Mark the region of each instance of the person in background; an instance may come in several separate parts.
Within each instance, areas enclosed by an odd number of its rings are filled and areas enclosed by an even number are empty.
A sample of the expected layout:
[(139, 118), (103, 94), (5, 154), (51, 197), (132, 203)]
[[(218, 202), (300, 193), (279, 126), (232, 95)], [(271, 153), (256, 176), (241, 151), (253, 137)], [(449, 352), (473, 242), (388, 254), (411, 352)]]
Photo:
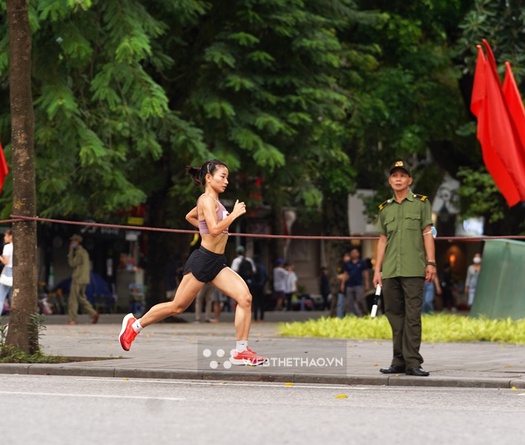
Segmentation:
[(465, 292), (468, 296), (468, 308), (470, 309), (473, 303), (477, 284), (478, 279), (481, 266), (482, 258), (480, 253), (476, 253), (473, 258), (473, 263), (468, 267), (467, 272), (465, 284)]
[(393, 339), (393, 356), (390, 367), (379, 369), (382, 374), (395, 374), (403, 372), (409, 375), (421, 377), (430, 375), (420, 367), (424, 360), (420, 353), (422, 331), (421, 314), (422, 310), (424, 282), (434, 280), (436, 273), (435, 248), (432, 230), (432, 211), (430, 202), (426, 196), (413, 193), (410, 189), (412, 178), (408, 163), (399, 159), (390, 168), (389, 184), (393, 192), (393, 196), (379, 206), (379, 212), (376, 228), (379, 236), (373, 282), (374, 286), (381, 285), (385, 304), (385, 313), (392, 329)]
[(260, 259), (259, 255), (255, 255), (254, 260), (256, 272), (252, 280), (253, 312), (253, 319), (256, 321), (263, 321), (266, 304), (264, 289), (268, 280), (268, 274), (266, 268)]
[(276, 303), (275, 310), (278, 311), (282, 310), (284, 306), (285, 294), (286, 288), (286, 284), (288, 273), (284, 266), (285, 260), (279, 257), (276, 262), (275, 266), (273, 269), (273, 286), (274, 296)]
[(359, 250), (356, 248), (352, 248), (350, 252), (350, 259), (344, 263), (344, 270), (348, 273), (348, 278), (346, 282), (346, 300), (347, 314), (351, 311), (360, 316), (366, 315), (368, 312), (368, 307), (365, 298), (365, 291), (368, 291), (369, 287), (369, 273), (367, 263), (361, 259)]
[(4, 233), (4, 244), (2, 254), (0, 257), (0, 261), (3, 263), (2, 275), (11, 278), (11, 287), (7, 284), (0, 284), (0, 316), (3, 312), (4, 306), (4, 303), (7, 307), (11, 301), (12, 295), (12, 279), (13, 273), (12, 269), (13, 265), (13, 238), (12, 229), (7, 229)]
[(211, 299), (213, 304), (213, 308), (214, 318), (209, 320), (212, 323), (219, 323), (220, 321), (220, 316), (222, 311), (223, 299), (225, 300), (229, 297), (223, 295), (221, 291), (215, 288), (214, 288)]
[(442, 310), (448, 309), (450, 311), (455, 311), (456, 307), (453, 292), (454, 284), (451, 266), (450, 263), (445, 263), (443, 270), (441, 274), (440, 280), (442, 292)]
[(442, 292), (439, 280), (436, 274), (436, 276), (432, 282), (425, 281), (424, 286), (424, 298), (422, 312), (423, 314), (427, 314), (433, 312), (434, 312), (434, 301), (435, 295), (441, 296)]
[(340, 268), (338, 268), (338, 276), (337, 274), (338, 284), (337, 303), (336, 312), (337, 318), (343, 318), (347, 309), (347, 305), (346, 303), (347, 299), (346, 294), (346, 284), (349, 278), (348, 273), (345, 269), (345, 265), (350, 259), (350, 254), (346, 252), (343, 256), (343, 262)]
[(195, 300), (195, 322), (198, 323), (201, 321), (203, 303), (205, 308), (204, 315), (204, 322), (211, 322), (212, 303), (212, 299), (214, 290), (215, 289), (210, 283), (206, 283), (203, 287), (198, 293)]
[(290, 311), (292, 308), (292, 300), (295, 295), (296, 299), (298, 297), (297, 292), (298, 291), (297, 284), (298, 279), (296, 274), (294, 271), (294, 264), (290, 262), (285, 262), (285, 268), (287, 272), (285, 292), (286, 310)]
[(324, 265), (320, 270), (319, 285), (319, 291), (321, 295), (323, 301), (323, 305), (322, 310), (326, 310), (329, 309), (329, 302), (328, 302), (331, 291), (330, 286), (330, 278), (327, 266), (326, 268)]
[(231, 264), (231, 269), (238, 273), (243, 279), (251, 290), (252, 280), (256, 270), (254, 261), (249, 257), (245, 255), (245, 250), (244, 246), (240, 245), (236, 249), (237, 256), (234, 259)]
[(83, 237), (75, 233), (70, 239), (70, 243), (68, 255), (68, 263), (72, 270), (71, 287), (68, 302), (68, 313), (69, 325), (77, 325), (78, 307), (79, 303), (82, 308), (91, 318), (93, 324), (98, 323), (99, 315), (88, 300), (86, 294), (86, 289), (90, 282), (91, 265), (89, 255), (87, 251), (82, 245)]

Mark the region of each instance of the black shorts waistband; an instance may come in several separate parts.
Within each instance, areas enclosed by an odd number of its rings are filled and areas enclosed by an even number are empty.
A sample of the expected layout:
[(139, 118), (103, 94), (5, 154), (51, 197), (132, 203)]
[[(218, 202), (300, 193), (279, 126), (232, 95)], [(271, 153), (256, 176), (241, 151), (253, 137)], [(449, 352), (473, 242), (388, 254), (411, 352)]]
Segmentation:
[(212, 256), (218, 258), (223, 256), (222, 252), (221, 254), (210, 251), (202, 246), (199, 246), (199, 250), (203, 253), (207, 255)]

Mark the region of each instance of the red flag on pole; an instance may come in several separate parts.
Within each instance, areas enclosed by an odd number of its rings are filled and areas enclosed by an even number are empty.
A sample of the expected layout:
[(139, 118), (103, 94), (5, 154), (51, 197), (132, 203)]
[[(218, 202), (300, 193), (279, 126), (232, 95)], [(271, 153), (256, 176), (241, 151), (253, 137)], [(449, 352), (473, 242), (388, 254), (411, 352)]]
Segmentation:
[[(478, 128), (477, 135), (482, 147), (483, 159), (488, 170), (510, 207), (521, 201), (525, 201), (525, 149), (517, 127), (518, 122), (514, 120), (513, 113), (517, 106), (517, 99), (521, 100), (518, 93), (517, 98), (509, 96), (513, 101), (513, 112), (509, 110), (507, 99), (503, 92), (500, 79), (497, 72), (495, 60), (491, 49), (487, 41), (483, 40), (487, 53), (487, 59), (485, 59), (482, 49), (478, 45), (478, 53), (471, 104), (471, 110), (478, 119)], [(525, 132), (523, 141), (525, 144)], [(525, 123), (525, 112), (523, 118)]]
[(509, 62), (505, 62), (506, 69), (505, 76), (502, 88), (503, 94), (506, 102), (510, 117), (513, 123), (519, 139), (522, 156), (525, 158), (525, 109)]
[(490, 66), (485, 58), (482, 48), (478, 45), (478, 54), (474, 78), (474, 84), (471, 102), (471, 111), (478, 118), (477, 137), (481, 145), (483, 158), (486, 167), (498, 188), (510, 207), (520, 202), (520, 194), (515, 183), (499, 153), (508, 144), (515, 144), (512, 130), (508, 129), (509, 125), (505, 125), (505, 118), (508, 122), (508, 115), (502, 99), (498, 100), (497, 92), (500, 88), (499, 84), (494, 77)]
[(4, 155), (3, 148), (0, 141), (0, 193), (2, 193), (2, 189), (4, 184), (5, 178), (9, 172), (7, 163)]

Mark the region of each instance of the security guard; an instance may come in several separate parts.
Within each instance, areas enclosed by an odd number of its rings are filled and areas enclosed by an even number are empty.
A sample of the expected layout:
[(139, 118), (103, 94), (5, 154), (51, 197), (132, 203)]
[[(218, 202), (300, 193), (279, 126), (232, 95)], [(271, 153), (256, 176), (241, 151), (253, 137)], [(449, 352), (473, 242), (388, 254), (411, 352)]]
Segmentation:
[(389, 184), (393, 191), (393, 197), (379, 205), (379, 213), (376, 229), (379, 235), (373, 284), (382, 286), (386, 314), (392, 329), (393, 337), (393, 358), (390, 368), (381, 368), (380, 372), (386, 374), (404, 373), (415, 376), (429, 376), (421, 367), (423, 359), (419, 352), (421, 341), (421, 321), (424, 281), (432, 281), (436, 275), (435, 249), (432, 231), (431, 204), (426, 196), (412, 193), (410, 189), (412, 178), (408, 164), (402, 160), (397, 160), (390, 168)]

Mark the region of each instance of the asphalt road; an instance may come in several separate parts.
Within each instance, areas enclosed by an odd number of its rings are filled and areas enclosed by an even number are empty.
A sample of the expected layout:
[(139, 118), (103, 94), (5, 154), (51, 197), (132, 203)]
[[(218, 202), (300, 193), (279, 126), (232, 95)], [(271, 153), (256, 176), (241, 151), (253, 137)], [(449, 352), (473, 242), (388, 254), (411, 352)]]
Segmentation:
[(133, 379), (93, 377), (2, 375), (0, 379), (0, 434), (3, 443), (52, 445), (113, 444), (139, 445), (148, 444), (318, 444), (399, 444), (416, 443), (457, 445), (474, 444), (514, 444), (523, 441), (522, 423), (525, 413), (525, 391), (518, 389), (396, 387), (298, 384), (252, 382)]

